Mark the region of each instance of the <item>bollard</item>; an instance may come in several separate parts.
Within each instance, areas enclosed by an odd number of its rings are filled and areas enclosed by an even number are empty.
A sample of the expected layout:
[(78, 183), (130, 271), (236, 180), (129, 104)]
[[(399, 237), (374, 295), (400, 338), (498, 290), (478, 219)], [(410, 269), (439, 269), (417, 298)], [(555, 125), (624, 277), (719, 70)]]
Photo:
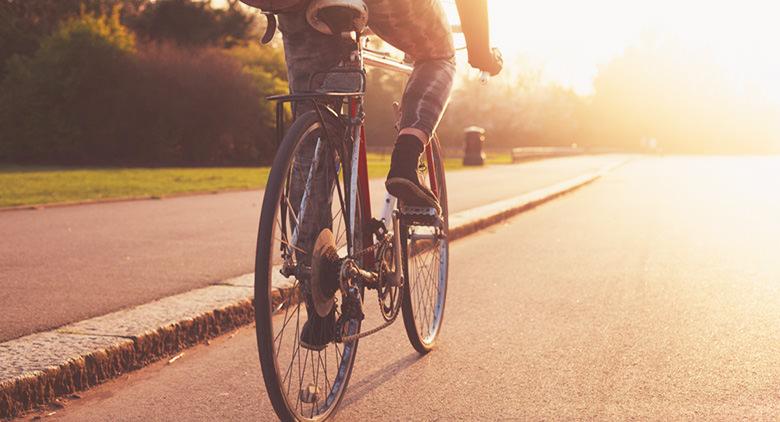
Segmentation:
[(485, 140), (485, 129), (476, 126), (472, 126), (465, 129), (465, 146), (463, 162), (463, 166), (480, 166), (484, 165), (486, 156), (482, 149), (483, 149), (483, 144)]

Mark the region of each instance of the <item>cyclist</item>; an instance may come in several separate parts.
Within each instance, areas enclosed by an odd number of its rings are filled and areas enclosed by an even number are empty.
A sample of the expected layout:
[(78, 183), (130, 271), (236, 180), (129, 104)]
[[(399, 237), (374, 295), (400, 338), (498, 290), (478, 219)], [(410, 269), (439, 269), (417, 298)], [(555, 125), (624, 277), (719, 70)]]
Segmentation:
[[(439, 0), (364, 0), (368, 10), (368, 25), (379, 37), (408, 55), (414, 61), (414, 69), (406, 85), (401, 102), (399, 132), (391, 158), (391, 165), (386, 181), (387, 191), (407, 205), (441, 209), (435, 196), (418, 178), (418, 162), (442, 116), (451, 94), (455, 71), (454, 50), (450, 25)], [(304, 8), (280, 14), (279, 21), (284, 43), (290, 89), (294, 93), (308, 91), (311, 75), (332, 69), (342, 58), (340, 38), (320, 32), (309, 25)], [(467, 45), (469, 64), (494, 76), (502, 70), (502, 60), (498, 51), (490, 49), (487, 10), (487, 0), (456, 0)], [(309, 316), (301, 332), (301, 346), (318, 351), (334, 339), (335, 308), (326, 317), (322, 318), (315, 312), (306, 312)], [(359, 0), (327, 0), (328, 7), (338, 6), (354, 7)], [(296, 116), (304, 110), (295, 110)]]

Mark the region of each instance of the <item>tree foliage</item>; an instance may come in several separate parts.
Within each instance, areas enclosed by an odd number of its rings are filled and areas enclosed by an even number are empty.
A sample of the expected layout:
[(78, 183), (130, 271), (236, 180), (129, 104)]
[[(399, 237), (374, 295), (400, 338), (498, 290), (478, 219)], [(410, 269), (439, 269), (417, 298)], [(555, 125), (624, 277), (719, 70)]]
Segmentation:
[(130, 22), (130, 26), (146, 41), (159, 41), (172, 42), (178, 45), (188, 47), (211, 46), (224, 46), (228, 47), (244, 42), (256, 33), (255, 15), (246, 12), (234, 2), (228, 2), (228, 9), (214, 9), (209, 2), (201, 2), (189, 0), (160, 0), (146, 5), (141, 13)]
[(485, 85), (475, 78), (464, 77), (459, 83), (455, 90), (447, 112), (439, 128), (439, 132), (445, 144), (452, 147), (462, 146), (464, 128), (475, 125), (485, 128), (487, 132), (486, 147), (551, 146), (564, 146), (580, 142), (579, 134), (580, 120), (585, 103), (583, 99), (571, 90), (555, 85), (542, 83), (537, 72), (526, 69), (523, 73), (507, 74), (492, 80), (489, 84)]
[(48, 36), (65, 21), (77, 17), (83, 13), (90, 13), (100, 15), (108, 15), (117, 9), (123, 21), (137, 13), (140, 7), (149, 0), (2, 0), (0, 4), (0, 66), (15, 54), (30, 56), (40, 47), (40, 40)]
[[(245, 72), (240, 61), (216, 49), (189, 50), (166, 44), (136, 48), (133, 35), (120, 23), (117, 12), (107, 18), (86, 13), (79, 17), (68, 20), (41, 44), (41, 48), (31, 57), (15, 56), (10, 62), (9, 73), (3, 82), (0, 96), (0, 160), (21, 163), (112, 165), (203, 165), (268, 163), (272, 155), (273, 121), (268, 106), (260, 100), (266, 90), (281, 90), (282, 82), (271, 72), (262, 73), (265, 85), (259, 83), (261, 73)], [(277, 59), (276, 65), (264, 64), (269, 68), (280, 67)]]
[(366, 134), (371, 146), (393, 146), (397, 132), (397, 117), (392, 103), (400, 101), (406, 79), (405, 75), (390, 72), (380, 69), (370, 69), (367, 73), (366, 116)]
[[(97, 17), (91, 13), (67, 20), (51, 35), (43, 40), (40, 48), (32, 57), (14, 56), (8, 63), (8, 74), (2, 84), (0, 95), (0, 125), (3, 129), (0, 140), (0, 153), (22, 161), (45, 157), (51, 160), (79, 160), (85, 149), (94, 148), (99, 155), (104, 128), (111, 117), (111, 110), (105, 104), (111, 104), (118, 85), (113, 78), (129, 65), (134, 45), (134, 37), (120, 24), (116, 13), (110, 16)], [(87, 148), (73, 148), (81, 143)]]
[(595, 94), (588, 112), (584, 136), (594, 142), (621, 147), (638, 145), (642, 139), (655, 139), (666, 151), (687, 152), (764, 152), (780, 150), (777, 142), (780, 138), (779, 113), (776, 107), (764, 98), (758, 90), (747, 93), (738, 91), (721, 66), (705, 51), (688, 48), (673, 41), (648, 37), (602, 67), (595, 80)]

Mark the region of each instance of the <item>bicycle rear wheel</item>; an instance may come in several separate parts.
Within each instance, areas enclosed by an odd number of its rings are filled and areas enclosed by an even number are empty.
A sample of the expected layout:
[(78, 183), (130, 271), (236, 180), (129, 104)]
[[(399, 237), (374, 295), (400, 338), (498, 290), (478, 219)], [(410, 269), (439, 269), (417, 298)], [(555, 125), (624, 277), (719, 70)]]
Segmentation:
[(440, 143), (435, 135), (426, 153), (423, 179), (437, 195), (442, 209), (443, 225), (437, 230), (431, 227), (402, 225), (400, 234), (405, 283), (402, 306), (404, 323), (407, 335), (412, 345), (419, 353), (424, 354), (432, 350), (439, 335), (443, 318), (446, 298), (448, 274), (448, 208), (446, 183)]
[[(255, 300), (257, 343), (264, 380), (268, 395), (277, 414), (283, 420), (323, 420), (334, 412), (348, 384), (357, 351), (357, 340), (341, 344), (332, 342), (318, 352), (300, 346), (300, 333), (307, 316), (307, 302), (310, 298), (307, 274), (300, 269), (310, 265), (312, 243), (321, 229), (328, 228), (333, 231), (339, 255), (343, 256), (356, 250), (361, 239), (357, 232), (348, 226), (349, 186), (349, 170), (348, 159), (349, 149), (330, 144), (325, 139), (342, 142), (345, 131), (335, 115), (323, 112), (330, 138), (326, 137), (316, 112), (309, 112), (299, 117), (290, 128), (276, 156), (266, 188), (259, 227), (255, 273)], [(357, 320), (344, 323), (343, 335), (359, 334), (360, 324)], [(342, 303), (341, 292), (336, 292), (336, 302)]]

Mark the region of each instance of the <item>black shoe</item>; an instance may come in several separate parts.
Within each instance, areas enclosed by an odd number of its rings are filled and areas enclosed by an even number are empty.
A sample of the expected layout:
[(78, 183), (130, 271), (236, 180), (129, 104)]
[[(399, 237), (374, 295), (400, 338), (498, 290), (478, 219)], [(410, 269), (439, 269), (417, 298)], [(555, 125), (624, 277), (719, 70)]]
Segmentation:
[[(391, 158), (391, 164), (386, 183), (386, 188), (389, 193), (397, 198), (405, 205), (410, 206), (435, 208), (440, 215), (441, 209), (438, 200), (431, 190), (420, 181), (418, 169), (420, 157), (423, 151), (423, 147), (417, 138), (411, 135), (402, 135), (396, 143)], [(403, 139), (408, 136), (413, 139)]]
[(336, 325), (335, 310), (334, 306), (330, 313), (324, 317), (320, 317), (313, 308), (309, 310), (307, 320), (304, 324), (300, 336), (300, 344), (303, 348), (315, 351), (321, 351), (331, 342), (335, 340), (335, 329)]

